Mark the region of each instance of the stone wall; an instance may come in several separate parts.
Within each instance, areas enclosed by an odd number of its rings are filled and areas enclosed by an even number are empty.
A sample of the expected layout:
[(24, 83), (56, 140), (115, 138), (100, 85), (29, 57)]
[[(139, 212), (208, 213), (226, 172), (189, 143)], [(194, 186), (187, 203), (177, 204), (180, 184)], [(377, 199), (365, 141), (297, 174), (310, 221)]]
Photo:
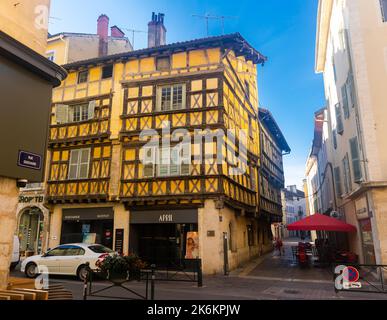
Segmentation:
[(19, 191), (14, 180), (6, 178), (0, 177), (0, 290), (4, 290), (7, 286), (11, 259), (13, 247), (13, 238), (16, 225), (16, 210), (18, 202), (18, 195)]

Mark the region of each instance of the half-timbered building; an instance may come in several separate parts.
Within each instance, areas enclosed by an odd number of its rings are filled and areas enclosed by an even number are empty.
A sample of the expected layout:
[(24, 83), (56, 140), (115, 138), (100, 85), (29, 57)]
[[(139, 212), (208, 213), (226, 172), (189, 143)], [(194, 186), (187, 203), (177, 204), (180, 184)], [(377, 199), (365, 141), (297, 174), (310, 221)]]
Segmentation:
[[(258, 169), (260, 164), (260, 142), (258, 116), (257, 66), (265, 62), (266, 58), (256, 50), (238, 33), (165, 45), (165, 39), (153, 39), (150, 48), (76, 62), (64, 65), (70, 74), (58, 89), (54, 89), (49, 142), (49, 160), (47, 166), (46, 200), (51, 209), (50, 232), (50, 246), (72, 242), (95, 241), (123, 253), (133, 252), (150, 262), (160, 265), (180, 264), (184, 259), (201, 258), (205, 274), (221, 273), (225, 268), (232, 269), (262, 252), (263, 234), (269, 236), (270, 224), (264, 233), (259, 223)], [(152, 28), (164, 28), (160, 34), (165, 37), (164, 15), (154, 15), (150, 24)]]

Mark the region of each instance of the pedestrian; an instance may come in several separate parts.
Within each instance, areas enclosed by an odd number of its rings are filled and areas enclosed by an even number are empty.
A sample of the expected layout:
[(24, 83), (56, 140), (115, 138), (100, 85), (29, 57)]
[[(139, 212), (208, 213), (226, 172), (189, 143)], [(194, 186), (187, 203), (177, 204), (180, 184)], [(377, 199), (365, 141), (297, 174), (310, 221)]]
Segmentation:
[(276, 249), (277, 250), (278, 250), (280, 256), (282, 256), (284, 252), (283, 251), (283, 243), (281, 239), (279, 238), (277, 238), (276, 241), (275, 245)]

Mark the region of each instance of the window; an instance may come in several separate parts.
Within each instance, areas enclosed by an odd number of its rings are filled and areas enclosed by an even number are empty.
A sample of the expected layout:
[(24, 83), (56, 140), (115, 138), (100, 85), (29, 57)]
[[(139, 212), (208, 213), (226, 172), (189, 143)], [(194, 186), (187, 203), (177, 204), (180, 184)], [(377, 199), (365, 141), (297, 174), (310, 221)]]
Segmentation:
[(70, 180), (87, 179), (89, 176), (89, 168), (91, 149), (79, 149), (75, 150), (72, 150), (71, 153), (70, 159), (68, 179)]
[(334, 167), (334, 174), (336, 190), (336, 195), (339, 197), (341, 197), (342, 193), (341, 176), (340, 167), (336, 167), (335, 169)]
[(55, 61), (55, 52), (51, 52), (47, 53), (47, 59), (53, 62)]
[(88, 108), (88, 104), (83, 104), (81, 105), (70, 106), (69, 109), (69, 122), (78, 122), (85, 121), (89, 119)]
[(186, 105), (186, 86), (183, 84), (179, 84), (177, 85), (158, 87), (158, 111), (164, 111), (184, 109)]
[(254, 138), (253, 129), (253, 120), (249, 115), (249, 134), (250, 138), (254, 139), (252, 138)]
[(256, 171), (254, 167), (250, 167), (250, 175), (251, 185), (251, 189), (254, 191), (256, 191), (256, 174), (255, 176)]
[(89, 246), (88, 248), (95, 253), (100, 254), (108, 253), (112, 253), (114, 252), (110, 249), (101, 245), (92, 245), (94, 246)]
[(160, 57), (156, 59), (156, 70), (161, 71), (168, 71), (172, 68), (171, 67), (170, 57)]
[(78, 122), (90, 120), (94, 118), (95, 116), (96, 101), (91, 101), (87, 104), (73, 105), (72, 106), (60, 104), (56, 104), (56, 122), (59, 124), (65, 124), (74, 122)]
[(342, 133), (343, 135), (344, 129), (342, 117), (340, 103), (337, 103), (335, 107), (336, 115), (336, 119), (337, 133), (341, 135)]
[(333, 139), (333, 143), (334, 149), (337, 149), (337, 131), (335, 130), (334, 129), (332, 133)]
[(354, 180), (356, 183), (361, 182), (362, 178), (362, 173), (360, 161), (360, 155), (359, 151), (358, 140), (356, 136), (355, 138), (351, 139), (350, 142), (350, 147), (352, 162)]
[(85, 83), (89, 80), (88, 79), (89, 74), (88, 70), (84, 71), (79, 72), (78, 77), (78, 84)]
[(183, 144), (177, 147), (165, 148), (161, 148), (159, 151), (158, 172), (158, 176), (163, 177), (185, 175), (189, 175), (191, 170), (190, 171), (191, 159), (191, 144)]
[(347, 82), (347, 89), (349, 92), (348, 97), (350, 98), (350, 102), (349, 105), (353, 108), (355, 107), (356, 103), (356, 93), (354, 83), (354, 79), (352, 74), (351, 73), (348, 77)]
[(151, 147), (145, 147), (140, 151), (141, 153), (141, 160), (143, 164), (143, 177), (145, 178), (149, 178), (154, 177), (155, 173), (155, 166), (156, 160), (155, 162), (156, 156), (155, 157), (156, 149), (157, 148)]
[(381, 9), (382, 13), (382, 17), (384, 23), (385, 22), (387, 21), (387, 0), (380, 0)]
[(349, 104), (347, 90), (347, 83), (341, 87), (341, 89), (342, 101), (344, 114), (344, 118), (347, 119), (349, 118), (350, 114), (349, 108)]
[(345, 193), (348, 194), (351, 190), (352, 192), (352, 181), (350, 171), (349, 158), (347, 153), (342, 162), (343, 162), (344, 174), (344, 179)]
[(332, 58), (332, 63), (334, 78), (335, 82), (337, 82), (337, 73), (335, 63), (334, 58)]
[(102, 69), (102, 79), (107, 79), (112, 77), (113, 75), (113, 65), (107, 65), (109, 66), (104, 66)]

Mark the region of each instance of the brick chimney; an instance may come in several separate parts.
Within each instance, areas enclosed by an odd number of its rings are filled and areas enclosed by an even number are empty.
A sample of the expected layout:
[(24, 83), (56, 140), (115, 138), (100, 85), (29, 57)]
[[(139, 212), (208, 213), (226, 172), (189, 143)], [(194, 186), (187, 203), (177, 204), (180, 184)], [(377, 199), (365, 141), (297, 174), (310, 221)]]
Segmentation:
[(108, 47), (109, 27), (109, 18), (108, 16), (103, 14), (98, 18), (97, 23), (97, 33), (99, 37), (99, 57), (105, 56), (108, 55)]
[(159, 13), (157, 16), (153, 11), (152, 15), (152, 19), (149, 23), (148, 26), (148, 46), (149, 48), (161, 46), (166, 45), (166, 35), (167, 31), (164, 25), (164, 20), (165, 14)]
[(111, 26), (111, 36), (115, 38), (123, 38), (125, 37), (125, 33), (117, 26), (113, 26), (112, 28)]

